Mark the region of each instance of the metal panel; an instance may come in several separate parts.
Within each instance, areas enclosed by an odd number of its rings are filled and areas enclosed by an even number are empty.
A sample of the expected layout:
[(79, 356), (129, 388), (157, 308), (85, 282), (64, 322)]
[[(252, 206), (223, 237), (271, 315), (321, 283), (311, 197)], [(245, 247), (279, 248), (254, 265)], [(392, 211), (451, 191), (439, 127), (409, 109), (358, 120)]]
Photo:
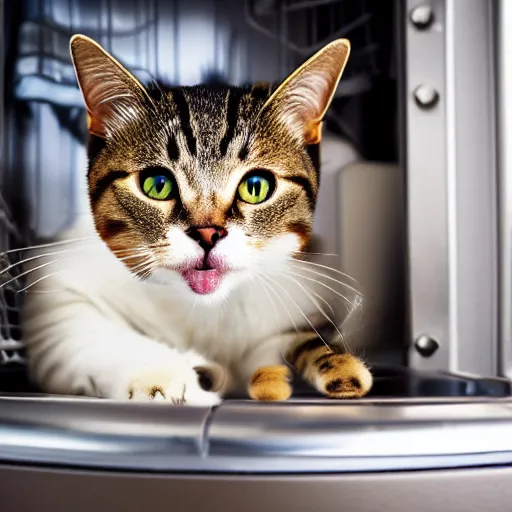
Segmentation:
[(500, 215), (500, 369), (503, 375), (512, 376), (512, 143), (512, 100), (511, 96), (512, 86), (512, 34), (510, 30), (512, 23), (512, 3), (508, 0), (500, 0), (498, 4), (497, 18), (498, 22), (497, 38), (498, 70), (498, 128)]
[(173, 407), (150, 404), (117, 403), (85, 398), (11, 398), (0, 398), (0, 461), (29, 461), (47, 464), (77, 465), (83, 467), (114, 467), (156, 469), (172, 467), (184, 471), (195, 467), (204, 449), (204, 425), (210, 412), (209, 408)]
[(501, 463), (512, 464), (512, 453), (509, 454), (508, 430), (512, 424), (512, 401), (506, 400), (480, 402), (423, 402), (419, 400), (393, 403), (382, 401), (371, 404), (362, 402), (346, 403), (342, 405), (321, 403), (272, 405), (264, 404), (223, 403), (213, 416), (208, 429), (208, 456), (225, 470), (261, 472), (304, 472), (333, 471), (356, 472), (449, 467)]
[(473, 0), (464, 4), (456, 0), (451, 0), (449, 10), (453, 32), (453, 59), (446, 64), (454, 69), (452, 86), (454, 134), (454, 155), (456, 196), (455, 200), (456, 216), (450, 236), (457, 239), (452, 242), (456, 245), (456, 319), (457, 327), (452, 369), (487, 375), (498, 375), (498, 246), (496, 134), (495, 91), (495, 56), (493, 7), (494, 3), (487, 0)]
[(310, 473), (363, 472), (512, 464), (512, 399), (356, 401), (342, 403), (323, 400), (268, 404), (239, 401), (227, 402), (212, 410), (205, 408), (172, 407), (162, 404), (131, 404), (89, 399), (43, 398), (2, 398), (0, 402), (0, 463), (28, 464), (136, 471), (155, 471), (229, 473)]
[(154, 512), (167, 512), (171, 510), (182, 512), (207, 510), (211, 512), (239, 511), (248, 512), (309, 512), (313, 511), (336, 512), (343, 510), (358, 512), (392, 512), (403, 511), (426, 512), (439, 511), (462, 512), (502, 512), (510, 509), (512, 498), (512, 468), (483, 468), (474, 470), (379, 473), (364, 475), (305, 475), (301, 476), (279, 475), (256, 476), (244, 475), (227, 476), (157, 475), (125, 474), (108, 472), (77, 472), (61, 469), (52, 470), (30, 467), (24, 468), (2, 467), (0, 471), (0, 481), (8, 483), (2, 487), (2, 511), (9, 512), (40, 510), (86, 512), (101, 510), (131, 512), (149, 511)]
[[(494, 87), (493, 3), (486, 0), (436, 0), (427, 4), (432, 6), (433, 20), (430, 24), (415, 25), (410, 19), (414, 9), (426, 3), (419, 0), (409, 0), (406, 35), (407, 111), (407, 159), (412, 341), (409, 354), (411, 367), (426, 369), (439, 369), (489, 375), (497, 375), (497, 224)], [(432, 340), (434, 350), (421, 350)]]

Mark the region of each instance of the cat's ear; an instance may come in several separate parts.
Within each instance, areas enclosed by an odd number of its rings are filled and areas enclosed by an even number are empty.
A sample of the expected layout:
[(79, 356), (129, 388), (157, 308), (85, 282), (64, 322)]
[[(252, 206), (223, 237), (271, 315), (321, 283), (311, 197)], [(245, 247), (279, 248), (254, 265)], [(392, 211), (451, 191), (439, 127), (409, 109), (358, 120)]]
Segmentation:
[(116, 60), (104, 50), (101, 46), (91, 39), (83, 35), (76, 35), (71, 38), (70, 45), (70, 51), (78, 82), (83, 95), (88, 114), (88, 125), (89, 133), (104, 138), (112, 128), (136, 115), (145, 101), (152, 102), (143, 85)]
[(306, 144), (318, 144), (321, 139), (322, 120), (330, 104), (350, 54), (350, 42), (344, 38), (332, 42), (325, 46), (289, 76), (278, 88), (264, 105), (263, 110), (270, 109), (273, 115), (277, 115), (279, 119), (287, 125), (298, 138)]

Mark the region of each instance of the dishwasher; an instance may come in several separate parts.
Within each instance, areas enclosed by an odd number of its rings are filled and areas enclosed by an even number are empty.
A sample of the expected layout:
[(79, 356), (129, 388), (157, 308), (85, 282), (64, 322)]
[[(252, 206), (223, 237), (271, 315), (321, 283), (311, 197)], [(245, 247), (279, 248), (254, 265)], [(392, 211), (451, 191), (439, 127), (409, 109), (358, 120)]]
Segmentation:
[(69, 55), (69, 37), (78, 32), (94, 38), (145, 83), (156, 77), (172, 84), (277, 82), (328, 42), (341, 36), (351, 40), (352, 54), (325, 121), (325, 133), (321, 146), (321, 183), (314, 227), (314, 246), (324, 255), (316, 259), (356, 278), (369, 301), (348, 326), (370, 365), (376, 382), (368, 396), (355, 400), (328, 400), (298, 380), (291, 400), (277, 403), (256, 402), (234, 395), (215, 407), (177, 407), (44, 394), (28, 380), (20, 312), (23, 307), (23, 275), (15, 274), (0, 287), (0, 509), (4, 511), (175, 510), (256, 510), (457, 511), (506, 510), (512, 500), (512, 241), (512, 150), (506, 147), (512, 128), (512, 64), (508, 55), (512, 50), (512, 2), (495, 0), (0, 0), (0, 93), (0, 245), (2, 269), (17, 261), (19, 248), (53, 238), (89, 206), (79, 199), (86, 168), (86, 114)]

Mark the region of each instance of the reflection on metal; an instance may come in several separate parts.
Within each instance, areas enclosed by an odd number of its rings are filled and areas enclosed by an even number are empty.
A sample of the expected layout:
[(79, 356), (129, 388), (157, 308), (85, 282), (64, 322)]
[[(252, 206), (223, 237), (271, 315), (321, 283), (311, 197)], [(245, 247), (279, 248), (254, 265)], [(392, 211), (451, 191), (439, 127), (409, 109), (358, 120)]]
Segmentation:
[(425, 335), (418, 338), (415, 342), (415, 347), (418, 352), (424, 357), (429, 357), (433, 355), (439, 347), (439, 345), (437, 341)]
[(414, 95), (416, 102), (421, 108), (428, 109), (434, 107), (438, 103), (439, 97), (439, 93), (434, 88), (427, 85), (419, 85), (414, 91)]
[(415, 27), (419, 30), (425, 30), (429, 28), (432, 24), (434, 20), (434, 13), (431, 5), (426, 4), (424, 5), (420, 5), (412, 9), (410, 14), (410, 18)]
[(320, 402), (277, 404), (261, 404), (240, 401), (221, 404), (216, 410), (148, 404), (129, 404), (86, 399), (46, 398), (4, 398), (0, 399), (0, 459), (2, 463), (56, 465), (77, 468), (123, 469), (133, 471), (162, 471), (236, 473), (301, 473), (354, 472), (465, 467), (512, 464), (512, 402), (508, 400), (487, 400), (469, 402), (464, 400), (391, 402)]

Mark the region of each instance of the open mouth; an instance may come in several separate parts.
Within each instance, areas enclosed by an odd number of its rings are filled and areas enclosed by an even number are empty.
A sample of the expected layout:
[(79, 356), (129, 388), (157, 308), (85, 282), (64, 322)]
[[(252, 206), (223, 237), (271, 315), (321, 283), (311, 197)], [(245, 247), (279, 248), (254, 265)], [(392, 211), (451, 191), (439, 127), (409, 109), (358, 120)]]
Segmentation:
[(224, 273), (219, 269), (213, 268), (205, 263), (201, 267), (193, 269), (186, 270), (181, 273), (183, 277), (191, 289), (196, 293), (202, 295), (213, 293), (219, 285)]

